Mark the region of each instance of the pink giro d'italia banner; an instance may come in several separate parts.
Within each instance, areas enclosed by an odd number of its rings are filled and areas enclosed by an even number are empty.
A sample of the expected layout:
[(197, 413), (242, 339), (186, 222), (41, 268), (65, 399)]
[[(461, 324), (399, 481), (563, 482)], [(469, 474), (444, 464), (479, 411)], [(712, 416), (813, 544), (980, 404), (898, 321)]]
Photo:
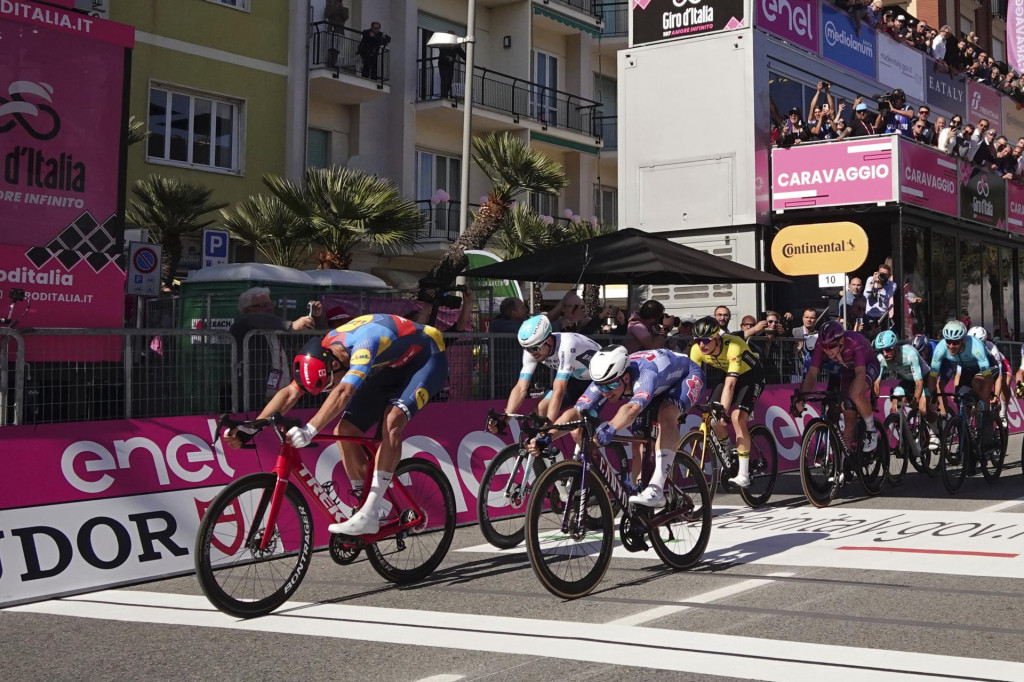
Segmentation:
[(779, 211), (801, 208), (832, 206), (865, 203), (882, 203), (894, 201), (897, 196), (898, 178), (893, 169), (895, 136), (881, 139), (859, 140), (800, 145), (787, 149), (772, 149), (772, 210)]
[[(133, 28), (74, 12), (21, 0), (0, 0), (0, 31), (4, 45), (0, 68), (0, 206), (4, 224), (0, 236), (0, 291), (6, 299), (11, 288), (24, 289), (31, 304), (22, 327), (121, 327), (124, 301), (122, 183), (121, 173), (126, 54), (134, 42)], [(69, 359), (115, 359), (118, 348), (79, 348), (66, 344), (43, 351), (29, 351), (28, 360)]]
[(1008, 0), (1006, 26), (1008, 60), (1012, 68), (1019, 73), (1024, 66), (1024, 0)]
[(1024, 185), (1014, 182), (1007, 182), (1007, 228), (1010, 233), (1024, 234)]
[[(222, 487), (235, 478), (273, 467), (278, 440), (266, 431), (257, 437), (258, 450), (232, 450), (218, 438), (214, 417), (182, 417), (161, 419), (4, 427), (4, 447), (0, 449), (0, 469), (14, 473), (0, 480), (0, 606), (192, 572), (194, 540), (202, 514)], [(476, 523), (476, 496), (483, 473), (495, 454), (519, 436), (514, 424), (503, 438), (482, 430), (489, 407), (503, 408), (503, 402), (430, 403), (409, 425), (401, 456), (426, 459), (437, 464), (453, 488), (459, 525)], [(794, 385), (768, 385), (757, 404), (754, 421), (768, 425), (778, 443), (780, 472), (795, 470), (805, 423), (814, 416), (813, 405), (799, 420), (787, 413)], [(322, 445), (302, 451), (305, 466), (321, 481), (335, 480), (338, 490), (347, 491), (349, 487), (335, 444)], [(1012, 433), (1024, 429), (1024, 413), (1014, 397), (1008, 414)], [(318, 547), (327, 544), (326, 520), (314, 510), (313, 523)], [(681, 434), (698, 425), (699, 417), (692, 414), (680, 429)], [(888, 403), (882, 400), (879, 414), (888, 413)], [(308, 419), (312, 410), (294, 414)], [(564, 452), (571, 446), (566, 438), (561, 443)]]
[(899, 149), (900, 175), (900, 201), (929, 209), (947, 215), (956, 216), (958, 211), (958, 178), (956, 161), (934, 149), (901, 139)]

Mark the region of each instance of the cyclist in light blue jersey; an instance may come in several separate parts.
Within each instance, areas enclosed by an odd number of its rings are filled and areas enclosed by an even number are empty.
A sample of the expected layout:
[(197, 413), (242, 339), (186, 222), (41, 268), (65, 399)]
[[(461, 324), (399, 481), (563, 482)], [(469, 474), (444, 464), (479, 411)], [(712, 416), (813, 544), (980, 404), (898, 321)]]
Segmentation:
[[(905, 395), (912, 396), (922, 416), (928, 414), (928, 392), (925, 386), (925, 380), (928, 375), (930, 368), (915, 348), (909, 344), (901, 344), (895, 332), (886, 329), (877, 336), (873, 344), (878, 353), (880, 368), (880, 376), (875, 382), (875, 395), (879, 394), (881, 379), (894, 377), (899, 380), (899, 385), (893, 390), (894, 395), (900, 392)], [(936, 450), (940, 443), (937, 433), (937, 425), (933, 422), (929, 422), (930, 433), (929, 447)], [(898, 401), (892, 400), (890, 412), (895, 413), (898, 408)]]
[[(602, 424), (595, 431), (595, 441), (602, 446), (608, 445), (617, 431), (630, 427), (647, 409), (656, 417), (660, 428), (656, 447), (654, 472), (648, 486), (641, 492), (628, 498), (631, 503), (651, 507), (662, 507), (665, 502), (664, 490), (679, 439), (678, 417), (699, 400), (705, 381), (702, 369), (686, 357), (664, 349), (652, 349), (629, 354), (624, 346), (612, 345), (601, 349), (590, 361), (590, 371), (593, 381), (574, 406), (561, 415), (556, 424), (577, 420), (584, 412), (598, 413), (607, 402), (626, 400), (610, 421)], [(561, 434), (555, 430), (532, 444), (531, 448), (546, 446), (545, 440)]]
[(989, 408), (989, 402), (998, 368), (982, 342), (968, 335), (966, 326), (959, 320), (948, 321), (942, 331), (943, 340), (939, 342), (934, 351), (929, 372), (929, 392), (936, 392), (938, 388), (938, 378), (944, 367), (952, 365), (959, 366), (961, 371), (957, 391), (969, 388), (979, 397), (982, 410), (982, 447), (991, 447), (992, 429), (990, 428), (992, 412)]

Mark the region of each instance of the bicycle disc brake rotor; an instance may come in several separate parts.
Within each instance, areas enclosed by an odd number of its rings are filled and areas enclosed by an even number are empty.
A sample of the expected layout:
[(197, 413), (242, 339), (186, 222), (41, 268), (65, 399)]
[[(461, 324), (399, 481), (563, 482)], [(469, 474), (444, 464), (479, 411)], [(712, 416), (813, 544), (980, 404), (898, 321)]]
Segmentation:
[(262, 540), (264, 536), (264, 530), (260, 529), (253, 537), (249, 545), (249, 548), (254, 558), (261, 559), (269, 557), (274, 555), (276, 551), (280, 537), (278, 532), (275, 530), (265, 548), (261, 548)]

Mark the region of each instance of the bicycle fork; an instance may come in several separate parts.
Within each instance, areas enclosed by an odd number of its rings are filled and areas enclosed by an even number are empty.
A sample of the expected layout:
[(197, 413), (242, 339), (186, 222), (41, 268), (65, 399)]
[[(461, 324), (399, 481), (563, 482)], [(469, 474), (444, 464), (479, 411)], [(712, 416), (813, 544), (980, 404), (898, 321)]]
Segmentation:
[(582, 468), (579, 483), (579, 503), (577, 511), (575, 528), (571, 522), (572, 516), (572, 487), (570, 486), (568, 499), (563, 512), (561, 527), (561, 531), (577, 541), (582, 540), (586, 533), (586, 508), (588, 491), (586, 484), (589, 465), (585, 456), (582, 460)]

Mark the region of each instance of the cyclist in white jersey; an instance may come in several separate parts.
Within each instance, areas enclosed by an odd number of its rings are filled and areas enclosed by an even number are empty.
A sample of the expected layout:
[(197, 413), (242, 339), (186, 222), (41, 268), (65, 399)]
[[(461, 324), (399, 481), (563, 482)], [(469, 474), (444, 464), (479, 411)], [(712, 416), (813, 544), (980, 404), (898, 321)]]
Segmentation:
[(987, 329), (980, 326), (974, 326), (967, 333), (983, 342), (988, 352), (993, 358), (999, 370), (993, 388), (994, 395), (998, 396), (1000, 407), (1000, 419), (1005, 429), (1007, 425), (1007, 405), (1010, 397), (1009, 388), (1012, 370), (1009, 360), (1002, 355), (998, 348), (988, 337)]
[[(552, 387), (536, 407), (537, 414), (554, 422), (561, 411), (573, 405), (590, 384), (591, 378), (589, 367), (590, 359), (600, 348), (599, 344), (580, 334), (564, 332), (554, 334), (549, 319), (542, 314), (525, 320), (518, 333), (519, 344), (524, 348), (522, 366), (519, 377), (508, 398), (505, 413), (515, 413), (528, 395), (531, 379), (540, 363), (555, 371)], [(488, 423), (488, 431), (497, 432), (499, 424), (498, 419)]]

